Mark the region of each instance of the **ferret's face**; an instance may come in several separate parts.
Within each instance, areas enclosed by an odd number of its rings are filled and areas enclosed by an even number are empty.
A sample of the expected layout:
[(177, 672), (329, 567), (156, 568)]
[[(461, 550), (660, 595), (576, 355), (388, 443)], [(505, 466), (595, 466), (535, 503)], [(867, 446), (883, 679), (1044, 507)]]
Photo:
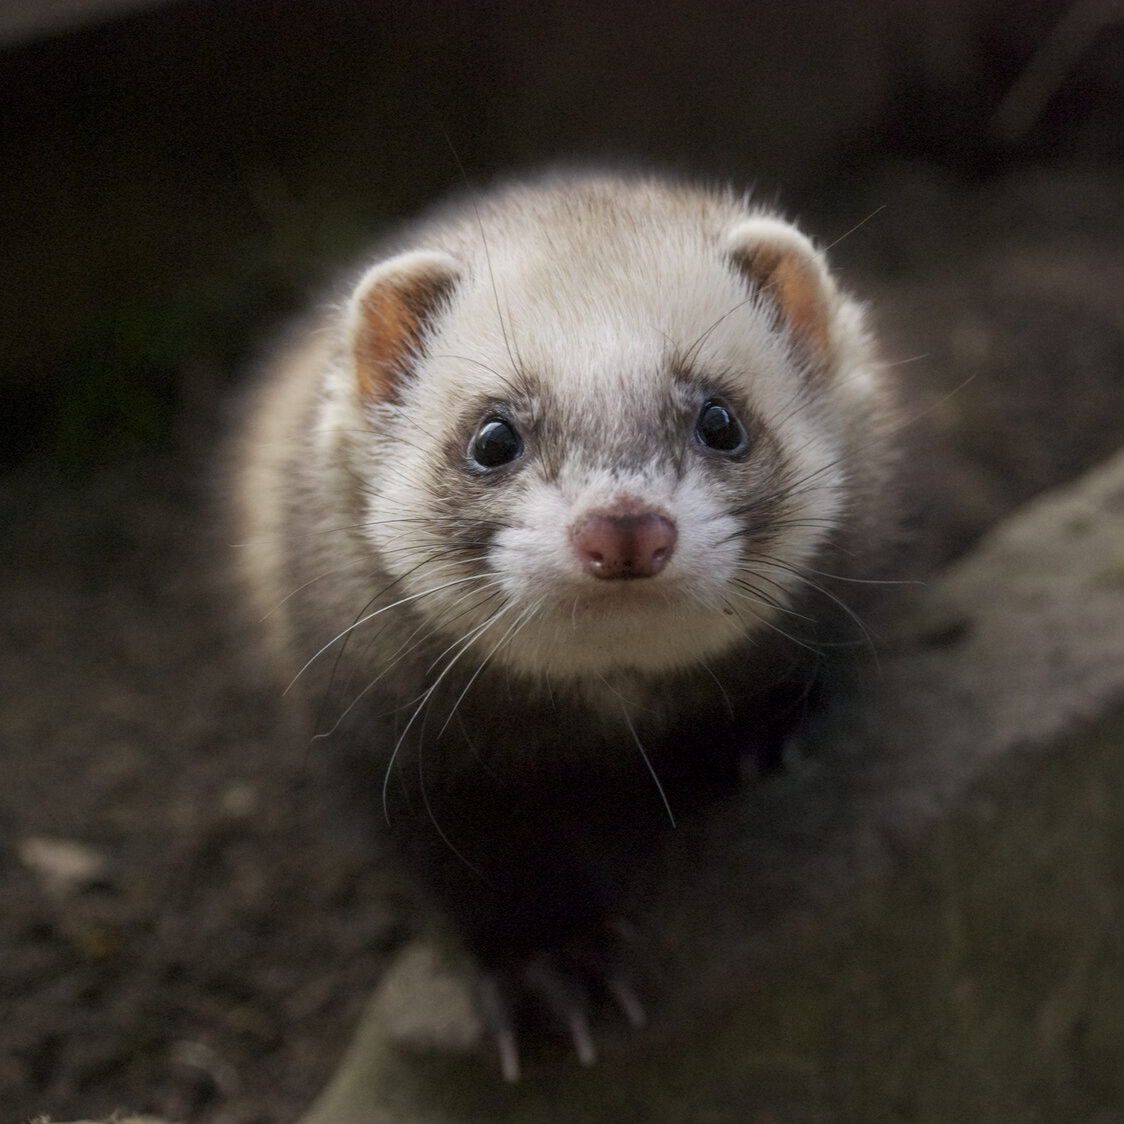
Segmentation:
[(600, 676), (628, 669), (651, 672), (695, 665), (772, 630), (801, 632), (789, 606), (810, 575), (806, 570), (839, 520), (846, 487), (838, 440), (811, 375), (774, 301), (756, 297), (721, 245), (692, 240), (678, 251), (656, 238), (624, 245), (581, 244), (563, 266), (553, 257), (493, 244), (490, 267), (477, 262), (443, 287), (418, 344), (411, 344), (408, 372), (389, 393), (363, 406), (374, 435), (358, 466), (367, 503), (365, 535), (425, 634), (436, 633), (450, 658), (474, 667), (483, 661), (549, 680)]

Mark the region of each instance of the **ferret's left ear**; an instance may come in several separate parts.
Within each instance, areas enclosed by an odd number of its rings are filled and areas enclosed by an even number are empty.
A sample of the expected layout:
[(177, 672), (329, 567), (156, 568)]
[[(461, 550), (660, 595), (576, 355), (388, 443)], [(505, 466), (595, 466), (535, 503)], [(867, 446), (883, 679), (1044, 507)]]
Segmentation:
[(803, 234), (783, 221), (761, 215), (738, 223), (727, 232), (726, 249), (731, 261), (755, 291), (759, 291), (775, 303), (797, 343), (806, 349), (813, 360), (828, 356), (832, 345), (831, 325), (837, 294), (823, 256)]
[(362, 397), (371, 402), (383, 402), (393, 397), (402, 379), (406, 377), (419, 356), (424, 338), (458, 279), (461, 265), (449, 255), (441, 252), (417, 251), (402, 254), (375, 265), (362, 277), (349, 302), (347, 314), (356, 383)]

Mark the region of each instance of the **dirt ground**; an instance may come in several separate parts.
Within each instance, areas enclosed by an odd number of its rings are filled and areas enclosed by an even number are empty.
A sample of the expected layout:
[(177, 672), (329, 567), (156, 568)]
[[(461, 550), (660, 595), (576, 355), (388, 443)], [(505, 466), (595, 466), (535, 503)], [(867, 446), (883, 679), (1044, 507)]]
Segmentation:
[[(210, 531), (206, 445), (117, 466), (82, 479), (26, 467), (0, 481), (0, 623), (3, 702), (0, 739), (0, 1121), (19, 1121), (44, 1113), (63, 1120), (128, 1110), (213, 1124), (281, 1122), (295, 1118), (327, 1080), (363, 1001), (409, 924), (403, 900), (383, 875), (330, 763), (284, 730), (239, 666), (225, 592), (210, 580), (216, 557), (231, 548)], [(880, 221), (854, 259), (865, 257), (892, 305), (908, 320), (901, 339), (921, 339), (933, 365), (955, 382), (966, 363), (984, 371), (1043, 362), (1064, 374), (1060, 393), (1074, 393), (1074, 369), (1109, 381), (1121, 395), (1124, 323), (1107, 277), (1121, 257), (1120, 175), (1112, 171), (1068, 180), (1030, 175), (992, 191), (950, 195), (925, 177), (894, 180), (900, 206)], [(1112, 432), (1090, 437), (1097, 419), (1124, 415), (1124, 400), (1087, 404), (1073, 439), (1084, 451), (1068, 472), (1112, 446)], [(1012, 476), (1010, 489), (984, 494), (968, 535), (1031, 484), (1032, 464)], [(967, 272), (954, 268), (985, 230), (1007, 249)], [(967, 448), (975, 457), (993, 430), (978, 427)], [(993, 293), (994, 304), (972, 304), (970, 293)], [(1049, 279), (1034, 262), (1059, 263)], [(933, 280), (917, 285), (921, 262)]]
[[(15, 1122), (42, 1112), (63, 1119), (127, 1109), (209, 1121), (277, 1121), (293, 1118), (324, 1082), (363, 999), (400, 931), (401, 910), (382, 891), (358, 826), (341, 822), (329, 769), (275, 727), (233, 666), (222, 603), (208, 593), (196, 473), (184, 457), (131, 464), (81, 484), (35, 476), (5, 481), (0, 498), (6, 537), (0, 600), (4, 695), (0, 808), (0, 1119)], [(43, 844), (60, 840), (79, 845), (77, 859)]]

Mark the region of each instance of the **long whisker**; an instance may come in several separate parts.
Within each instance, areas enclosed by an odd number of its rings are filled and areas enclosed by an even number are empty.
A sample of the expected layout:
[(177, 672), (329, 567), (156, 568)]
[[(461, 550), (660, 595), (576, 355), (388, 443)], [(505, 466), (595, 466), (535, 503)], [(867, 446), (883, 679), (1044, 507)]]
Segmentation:
[(887, 205), (883, 203), (865, 217), (842, 234), (837, 237), (824, 248), (825, 253), (830, 251), (836, 246), (869, 222), (885, 209)]
[[(317, 740), (330, 737), (360, 702), (393, 668), (398, 661), (406, 657), (423, 645), (443, 628), (447, 628), (461, 618), (476, 611), (497, 596), (497, 588), (488, 593), (463, 609), (453, 617), (444, 619), (439, 626), (435, 625), (426, 631), (426, 622), (420, 623), (401, 644), (396, 651), (388, 656), (382, 671), (369, 680), (340, 714), (329, 730), (318, 732), (312, 739)], [(498, 581), (489, 584), (499, 587)]]
[(624, 700), (620, 699), (621, 710), (624, 720), (645, 765), (650, 774), (665, 808), (672, 828), (677, 828), (675, 816), (665, 790), (653, 765), (651, 760), (636, 731)]
[(866, 622), (843, 600), (821, 583), (815, 581), (799, 568), (781, 559), (761, 554), (760, 559), (766, 564), (782, 572), (787, 573), (805, 585), (826, 598), (838, 607), (856, 626), (865, 642), (876, 656), (875, 637)]
[[(453, 704), (437, 735), (438, 739), (443, 735), (458, 708), (472, 686), (495, 654), (508, 640), (515, 632), (521, 629), (532, 616), (534, 612), (534, 606), (529, 606), (515, 619), (493, 647), (479, 664), (476, 670), (469, 679)], [(493, 616), (492, 621), (499, 618)]]
[(459, 646), (459, 650), (455, 651), (437, 677), (416, 700), (416, 704), (409, 719), (400, 734), (388, 761), (384, 776), (382, 796), (384, 816), (389, 824), (388, 788), (392, 769), (406, 737), (425, 706), (454, 667), (470, 648), (472, 644), (494, 621), (495, 617), (490, 617), (472, 629), (463, 637), (449, 646), (443, 654), (447, 654)]
[(326, 651), (339, 641), (347, 636), (360, 626), (386, 612), (457, 585), (479, 580), (476, 574), (456, 579), (435, 587), (411, 594), (362, 617), (348, 626), (320, 648), (300, 669), (285, 689), (286, 694), (306, 670)]

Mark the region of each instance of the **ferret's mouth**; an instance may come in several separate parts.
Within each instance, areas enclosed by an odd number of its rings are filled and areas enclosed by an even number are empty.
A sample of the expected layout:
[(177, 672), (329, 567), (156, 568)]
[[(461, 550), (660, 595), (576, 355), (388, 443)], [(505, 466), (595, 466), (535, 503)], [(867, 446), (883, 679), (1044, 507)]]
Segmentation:
[(681, 605), (681, 597), (674, 584), (666, 581), (655, 582), (646, 579), (594, 583), (581, 589), (568, 603), (560, 602), (560, 609), (568, 609), (575, 618), (606, 618), (636, 614), (661, 615), (675, 612)]

